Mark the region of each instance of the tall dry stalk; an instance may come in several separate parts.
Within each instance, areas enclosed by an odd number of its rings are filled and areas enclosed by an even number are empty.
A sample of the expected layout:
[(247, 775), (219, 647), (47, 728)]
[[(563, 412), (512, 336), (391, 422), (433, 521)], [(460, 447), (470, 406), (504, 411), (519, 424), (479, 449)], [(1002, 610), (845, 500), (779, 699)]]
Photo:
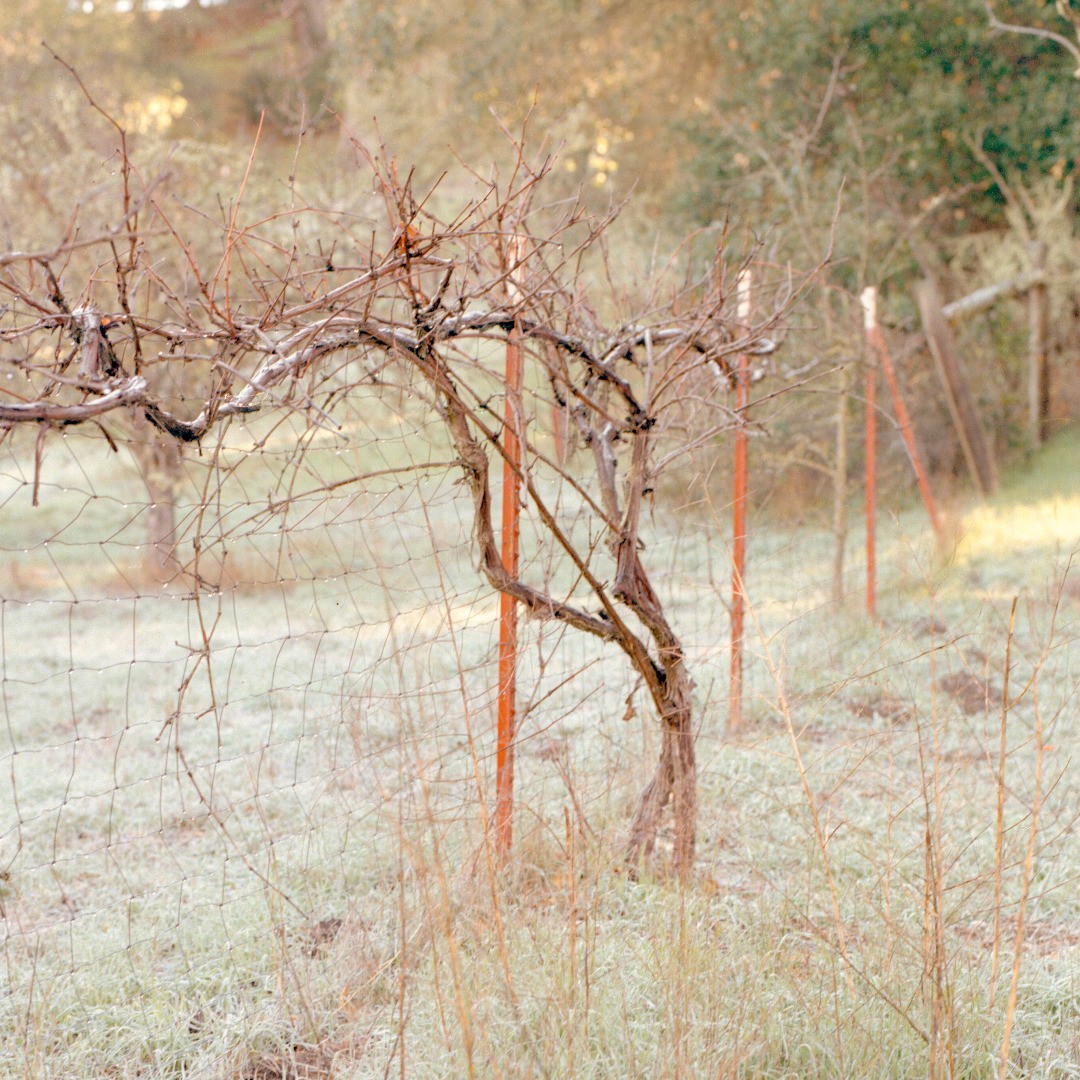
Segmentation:
[(1004, 824), (1005, 784), (1007, 753), (1007, 731), (1009, 707), (1009, 683), (1011, 671), (1011, 655), (1015, 626), (1015, 620), (1018, 598), (1014, 597), (1011, 606), (1006, 646), (1000, 714), (999, 752), (996, 779), (996, 802), (994, 868), (994, 909), (991, 975), (988, 1007), (991, 1011), (995, 1004), (1001, 937), (1002, 877), (1003, 873), (1005, 828)]
[(999, 1080), (1007, 1080), (1009, 1068), (1009, 1050), (1017, 1003), (1018, 988), (1024, 944), (1025, 916), (1033, 872), (1042, 794), (1042, 775), (1044, 759), (1044, 743), (1042, 722), (1038, 699), (1038, 684), (1032, 687), (1034, 719), (1035, 761), (1034, 787), (1031, 804), (1027, 846), (1023, 865), (1020, 897), (1018, 903), (1012, 967), (1000, 1056)]

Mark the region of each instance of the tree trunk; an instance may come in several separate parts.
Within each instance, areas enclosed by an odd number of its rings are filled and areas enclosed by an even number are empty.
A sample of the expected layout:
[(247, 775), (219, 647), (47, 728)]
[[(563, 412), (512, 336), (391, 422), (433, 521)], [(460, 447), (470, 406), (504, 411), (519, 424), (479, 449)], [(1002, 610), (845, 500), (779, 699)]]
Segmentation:
[(540, 618), (555, 618), (619, 646), (644, 680), (661, 719), (662, 747), (655, 775), (641, 795), (628, 840), (627, 859), (635, 867), (653, 852), (663, 810), (672, 801), (675, 821), (674, 867), (682, 880), (692, 871), (695, 850), (697, 805), (695, 748), (692, 720), (692, 684), (685, 666), (683, 646), (667, 622), (659, 599), (640, 560), (637, 528), (647, 476), (648, 428), (635, 434), (625, 511), (619, 516), (613, 466), (606, 465), (605, 437), (591, 433), (606, 503), (623, 524), (611, 547), (618, 567), (610, 596), (633, 611), (648, 629), (656, 647), (655, 660), (644, 642), (633, 633), (607, 598), (603, 585), (593, 577), (580, 553), (575, 553), (526, 471), (521, 480), (545, 528), (573, 560), (603, 606), (603, 617), (593, 615), (532, 588), (507, 571), (496, 544), (492, 519), (488, 451), (476, 438), (457, 389), (438, 356), (418, 350), (409, 353), (436, 389), (444, 407), (444, 417), (474, 504), (474, 532), (480, 551), (480, 568), (494, 588), (515, 598)]
[(288, 11), (292, 44), (295, 51), (296, 74), (307, 106), (308, 115), (313, 122), (318, 122), (317, 112), (324, 102), (329, 86), (330, 44), (328, 28), (328, 14), (325, 0), (291, 0)]
[(149, 505), (146, 512), (146, 546), (144, 556), (144, 564), (152, 579), (163, 583), (172, 579), (181, 570), (176, 554), (176, 523), (175, 504), (181, 478), (182, 454), (181, 444), (171, 438), (165, 437), (141, 418), (129, 446), (140, 473), (149, 498)]

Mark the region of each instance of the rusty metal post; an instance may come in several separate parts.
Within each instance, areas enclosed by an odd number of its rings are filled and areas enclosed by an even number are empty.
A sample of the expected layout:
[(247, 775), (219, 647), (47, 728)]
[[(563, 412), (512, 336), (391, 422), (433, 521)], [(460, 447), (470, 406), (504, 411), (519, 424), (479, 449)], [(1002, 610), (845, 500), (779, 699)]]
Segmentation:
[[(516, 720), (517, 605), (513, 597), (504, 592), (500, 596), (500, 617), (499, 628), (495, 828), (496, 851), (504, 858), (509, 854), (512, 838), (514, 751)], [(502, 505), (501, 558), (507, 573), (515, 579), (519, 572), (521, 443), (523, 356), (519, 330), (516, 322), (508, 337), (506, 351)], [(511, 297), (517, 292), (511, 285)]]
[(865, 500), (867, 577), (866, 582), (866, 606), (868, 615), (874, 619), (876, 612), (876, 515), (877, 493), (877, 366), (875, 360), (874, 335), (877, 331), (876, 306), (876, 289), (869, 287), (864, 289), (860, 297), (864, 316), (864, 327), (868, 346), (866, 356), (865, 377)]
[[(750, 356), (744, 352), (738, 357), (736, 388), (736, 408), (741, 422), (735, 433), (734, 461), (733, 546), (733, 567), (731, 621), (731, 662), (728, 733), (732, 738), (741, 735), (743, 719), (743, 656), (748, 477), (748, 436), (745, 424), (750, 392)], [(740, 274), (737, 285), (737, 306), (740, 329), (745, 332), (750, 326), (752, 274), (747, 268)]]

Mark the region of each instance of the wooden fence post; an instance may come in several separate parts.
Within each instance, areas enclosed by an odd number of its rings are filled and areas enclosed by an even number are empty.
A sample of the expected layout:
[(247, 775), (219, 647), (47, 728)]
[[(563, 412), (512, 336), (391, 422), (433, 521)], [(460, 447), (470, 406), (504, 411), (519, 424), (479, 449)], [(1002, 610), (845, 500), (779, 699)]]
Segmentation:
[(1047, 341), (1048, 335), (1048, 289), (1044, 275), (1046, 248), (1042, 242), (1034, 241), (1028, 246), (1034, 281), (1028, 292), (1029, 322), (1028, 389), (1029, 407), (1029, 435), (1032, 446), (1038, 448), (1049, 435), (1050, 385)]
[(986, 498), (996, 487), (996, 478), (987, 442), (942, 306), (939, 290), (933, 281), (925, 279), (916, 286), (916, 296), (926, 337), (937, 366), (951, 415), (960, 440), (970, 474), (980, 494)]
[(876, 317), (876, 288), (868, 287), (863, 294), (864, 311), (868, 302), (872, 305), (873, 319), (867, 316), (867, 331), (869, 343), (875, 352), (881, 365), (890, 394), (899, 430), (915, 474), (922, 499), (937, 541), (941, 542), (943, 538), (942, 524), (933, 497), (928, 477), (919, 452), (912, 424), (893, 363)]
[[(733, 567), (731, 621), (731, 663), (728, 732), (729, 736), (738, 738), (741, 733), (743, 720), (743, 655), (748, 473), (748, 436), (746, 426), (746, 411), (749, 404), (751, 371), (749, 354), (741, 353), (738, 358), (736, 382), (736, 409), (741, 422), (735, 433), (734, 464), (733, 545)], [(739, 275), (737, 286), (737, 309), (741, 332), (745, 332), (750, 326), (752, 275), (749, 268)]]

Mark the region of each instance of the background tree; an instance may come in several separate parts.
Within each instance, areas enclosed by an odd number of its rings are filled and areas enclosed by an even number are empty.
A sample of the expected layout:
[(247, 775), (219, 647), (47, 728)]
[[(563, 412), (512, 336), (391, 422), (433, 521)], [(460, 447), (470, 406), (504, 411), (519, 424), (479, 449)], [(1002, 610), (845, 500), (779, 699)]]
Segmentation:
[[(947, 295), (960, 295), (978, 284), (956, 245), (980, 233), (982, 252), (1007, 225), (1005, 198), (987, 162), (1015, 187), (1064, 181), (1073, 167), (1076, 82), (1058, 44), (1043, 36), (993, 34), (983, 0), (932, 0), (926, 4), (823, 2), (805, 6), (683, 0), (659, 12), (637, 0), (617, 4), (549, 0), (533, 5), (396, 6), (376, 0), (284, 0), (271, 6), (243, 0), (163, 11), (96, 6), (90, 13), (55, 0), (37, 0), (5, 16), (0, 42), (8, 55), (32, 60), (4, 67), (9, 86), (0, 159), (6, 178), (0, 208), (11, 246), (35, 247), (32, 236), (73, 197), (70, 180), (77, 99), (66, 72), (35, 44), (46, 32), (57, 51), (74, 59), (143, 150), (155, 150), (227, 203), (236, 189), (238, 167), (226, 149), (238, 136), (248, 150), (264, 111), (260, 148), (248, 190), (259, 200), (292, 171), (297, 137), (320, 145), (305, 167), (311, 201), (365, 214), (364, 194), (351, 185), (348, 141), (336, 123), (373, 138), (373, 116), (392, 143), (408, 147), (418, 182), (432, 182), (455, 163), (451, 145), (467, 159), (511, 161), (491, 112), (549, 136), (560, 160), (547, 185), (600, 213), (633, 189), (635, 203), (609, 237), (619, 248), (612, 272), (626, 280), (646, 274), (656, 238), (672, 242), (690, 227), (755, 217), (769, 259), (806, 264), (832, 229), (837, 191), (847, 182), (827, 287), (836, 291), (811, 322), (808, 346), (818, 359), (851, 365), (862, 347), (850, 300), (868, 280), (883, 288), (884, 317), (905, 335), (918, 327), (910, 285), (929, 268), (943, 280)], [(760, 498), (788, 468), (803, 472), (815, 514), (835, 469), (834, 409), (815, 388), (799, 408), (775, 416)], [(1003, 454), (1023, 444), (1007, 347), (1024, 329), (1016, 310), (964, 329)], [(921, 361), (906, 376), (932, 468), (948, 474), (960, 461)], [(1049, 30), (1068, 27), (1051, 3), (1018, 0), (995, 7), (999, 19)], [(466, 196), (471, 179), (454, 169), (432, 195), (436, 209)], [(1058, 277), (1051, 305), (1071, 312), (1076, 289)], [(687, 248), (699, 274), (713, 258), (711, 238)], [(898, 476), (905, 466), (898, 441), (885, 451)], [(101, 194), (79, 191), (88, 210)], [(1069, 401), (1059, 400), (1057, 416), (1071, 415)]]
[[(724, 34), (740, 79), (724, 81), (711, 98), (718, 111), (736, 111), (738, 122), (770, 139), (792, 129), (819, 102), (830, 71), (836, 67), (835, 94), (841, 106), (822, 118), (816, 167), (840, 163), (841, 170), (854, 175), (860, 153), (887, 163), (891, 196), (910, 214), (926, 199), (963, 189), (967, 194), (960, 208), (979, 222), (999, 220), (1004, 198), (968, 145), (972, 137), (1001, 170), (1030, 177), (1072, 169), (1078, 146), (1073, 118), (1078, 101), (1076, 84), (1060, 61), (1059, 46), (1041, 37), (992, 38), (983, 0), (932, 0), (922, 3), (851, 3), (834, 0), (804, 8), (769, 2), (744, 9), (740, 20), (729, 24), (719, 15), (714, 23), (717, 48)], [(698, 126), (707, 152), (700, 159), (704, 195), (740, 178), (747, 168), (724, 130), (707, 121)], [(1054, 17), (1053, 5), (1037, 0), (1009, 4), (1009, 14), (1025, 22)], [(849, 120), (858, 124), (862, 146), (853, 144), (848, 136)], [(954, 227), (968, 228), (965, 217), (957, 217)]]

